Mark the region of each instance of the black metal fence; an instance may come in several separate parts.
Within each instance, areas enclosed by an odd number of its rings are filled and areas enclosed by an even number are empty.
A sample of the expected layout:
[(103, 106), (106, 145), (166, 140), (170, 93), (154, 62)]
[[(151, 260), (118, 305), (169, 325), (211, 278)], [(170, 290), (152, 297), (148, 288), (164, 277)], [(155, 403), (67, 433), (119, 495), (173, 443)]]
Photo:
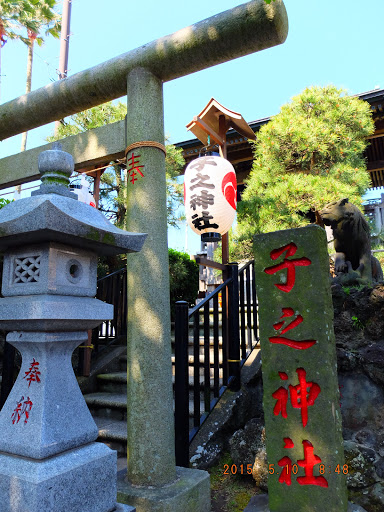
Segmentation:
[[(239, 270), (237, 264), (228, 264), (227, 279), (218, 288), (192, 309), (188, 311), (188, 304), (183, 301), (176, 303), (175, 326), (175, 419), (176, 463), (180, 466), (189, 467), (189, 444), (226, 389), (238, 390), (240, 386), (240, 368), (258, 342), (257, 327), (257, 309), (253, 262), (249, 262)], [(221, 296), (222, 302), (219, 308), (219, 301)]]
[(102, 323), (101, 325), (93, 330), (92, 342), (97, 352), (100, 344), (107, 345), (122, 336), (126, 336), (127, 328), (127, 268), (123, 268), (99, 279), (97, 283), (97, 291), (96, 298), (114, 305), (114, 315), (113, 319)]
[(257, 327), (258, 327), (257, 304), (256, 295), (254, 261), (250, 261), (239, 270), (239, 303), (240, 325), (240, 334), (241, 356), (243, 363), (253, 348), (259, 341)]
[(88, 345), (79, 347), (78, 354), (77, 375), (82, 376), (89, 376), (91, 372), (92, 355), (100, 355), (101, 352), (111, 345), (118, 342), (123, 338), (125, 343), (127, 328), (127, 284), (126, 267), (100, 278), (97, 282), (97, 289), (96, 298), (114, 305), (114, 315), (112, 320), (105, 321), (91, 331), (89, 331), (89, 340)]

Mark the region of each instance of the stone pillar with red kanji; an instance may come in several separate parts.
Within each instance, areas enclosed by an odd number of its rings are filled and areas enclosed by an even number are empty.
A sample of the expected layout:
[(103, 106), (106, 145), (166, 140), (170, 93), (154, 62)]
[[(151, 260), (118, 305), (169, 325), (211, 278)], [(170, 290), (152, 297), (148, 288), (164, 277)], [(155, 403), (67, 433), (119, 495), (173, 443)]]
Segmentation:
[(324, 512), (347, 512), (347, 498), (346, 477), (348, 470), (344, 458), (336, 359), (336, 350), (333, 326), (333, 310), (329, 279), (329, 261), (325, 231), (317, 225), (303, 228), (279, 231), (256, 236), (254, 241), (255, 275), (259, 308), (259, 323), (262, 357), (263, 388), (264, 392), (263, 402), (265, 418), (268, 477), (269, 507), (271, 512)]

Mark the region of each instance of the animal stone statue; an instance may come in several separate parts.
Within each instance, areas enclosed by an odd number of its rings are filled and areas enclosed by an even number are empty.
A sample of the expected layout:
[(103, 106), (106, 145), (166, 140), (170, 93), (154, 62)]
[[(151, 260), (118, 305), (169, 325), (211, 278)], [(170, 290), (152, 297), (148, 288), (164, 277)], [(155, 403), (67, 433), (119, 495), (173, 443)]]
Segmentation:
[(369, 227), (367, 222), (358, 208), (349, 202), (347, 198), (327, 204), (320, 213), (321, 218), (325, 224), (332, 228), (334, 239), (334, 247), (336, 252), (335, 261), (335, 272), (340, 283), (344, 285), (353, 284), (364, 284), (381, 281), (383, 280), (383, 273), (379, 261), (371, 255), (371, 249)]

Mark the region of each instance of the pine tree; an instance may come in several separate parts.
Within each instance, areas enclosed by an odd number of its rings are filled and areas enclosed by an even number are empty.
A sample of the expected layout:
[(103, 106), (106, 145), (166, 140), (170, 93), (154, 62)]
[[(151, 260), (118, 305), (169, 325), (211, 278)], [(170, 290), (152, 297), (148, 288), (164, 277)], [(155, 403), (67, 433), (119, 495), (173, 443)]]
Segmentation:
[(369, 104), (356, 97), (348, 96), (344, 91), (333, 86), (321, 87), (312, 86), (306, 89), (281, 108), (281, 112), (260, 129), (254, 147), (254, 162), (242, 199), (238, 206), (238, 224), (232, 249), (236, 258), (252, 257), (252, 236), (258, 233), (274, 231), (302, 226), (329, 202), (347, 197), (356, 205), (361, 205), (361, 197), (369, 186), (370, 181), (363, 154), (367, 144), (366, 138), (375, 131)]

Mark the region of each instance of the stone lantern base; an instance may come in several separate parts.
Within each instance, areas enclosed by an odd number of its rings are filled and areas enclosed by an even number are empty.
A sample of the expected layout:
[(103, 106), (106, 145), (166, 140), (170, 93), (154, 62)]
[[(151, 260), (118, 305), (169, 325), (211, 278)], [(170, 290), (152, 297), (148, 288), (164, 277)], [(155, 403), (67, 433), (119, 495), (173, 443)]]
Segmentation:
[(135, 508), (121, 506), (116, 503), (116, 453), (103, 444), (95, 442), (82, 447), (70, 450), (42, 461), (12, 455), (4, 453), (0, 453), (0, 480), (1, 512), (111, 512), (115, 510), (127, 512), (134, 512)]

